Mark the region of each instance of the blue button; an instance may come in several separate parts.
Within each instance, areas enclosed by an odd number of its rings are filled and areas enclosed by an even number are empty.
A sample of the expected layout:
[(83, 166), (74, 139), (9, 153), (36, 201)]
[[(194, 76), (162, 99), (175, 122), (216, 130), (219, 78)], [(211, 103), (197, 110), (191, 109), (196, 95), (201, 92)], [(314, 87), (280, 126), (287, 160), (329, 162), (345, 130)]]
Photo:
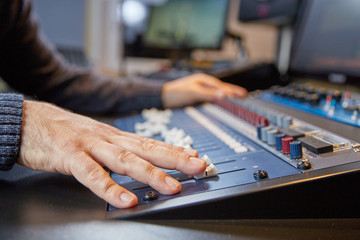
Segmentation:
[(283, 139), (286, 135), (284, 133), (280, 133), (275, 135), (276, 147), (277, 150), (282, 150), (282, 137)]
[(290, 158), (295, 159), (303, 158), (302, 157), (302, 146), (300, 141), (297, 140), (295, 141), (290, 142)]

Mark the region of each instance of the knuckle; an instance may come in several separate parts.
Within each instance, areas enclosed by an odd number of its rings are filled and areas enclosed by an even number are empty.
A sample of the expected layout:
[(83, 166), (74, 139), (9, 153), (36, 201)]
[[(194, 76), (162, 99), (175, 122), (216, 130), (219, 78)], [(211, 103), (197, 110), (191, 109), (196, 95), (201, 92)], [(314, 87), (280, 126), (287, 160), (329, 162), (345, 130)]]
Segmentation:
[(154, 139), (150, 138), (145, 138), (145, 136), (142, 140), (152, 144), (156, 144), (158, 142)]
[(84, 172), (88, 178), (91, 183), (99, 183), (100, 180), (101, 182), (103, 175), (103, 170), (100, 168), (96, 168), (90, 165), (85, 167)]
[(130, 163), (135, 161), (136, 157), (137, 156), (133, 153), (123, 148), (118, 151), (117, 155), (118, 161), (119, 159), (121, 163), (126, 164)]
[(113, 182), (111, 183), (109, 183), (105, 185), (103, 189), (103, 193), (105, 197), (105, 199), (116, 199), (118, 194), (117, 187), (118, 187), (115, 182), (114, 184)]
[(172, 157), (178, 160), (182, 159), (184, 155), (182, 152), (176, 151), (172, 151), (172, 154), (171, 152)]
[(150, 164), (148, 164), (146, 168), (147, 175), (151, 178), (149, 179), (156, 179), (159, 175), (162, 172), (159, 169), (154, 166)]
[(71, 141), (66, 141), (62, 143), (61, 149), (63, 149), (63, 151), (67, 152), (71, 152), (76, 151), (80, 149), (82, 149), (83, 144), (82, 143), (81, 139), (75, 138), (71, 139), (69, 140)]
[(140, 140), (143, 141), (149, 144), (155, 145), (154, 147), (159, 145), (161, 142), (152, 138), (148, 138), (144, 137)]
[(89, 143), (87, 147), (88, 151), (91, 153), (97, 152), (96, 151), (96, 150), (98, 143), (97, 141), (92, 141), (94, 142), (89, 142)]
[(117, 191), (117, 185), (116, 183), (111, 181), (107, 181), (107, 175), (105, 175), (102, 169), (103, 168), (96, 168), (89, 166), (84, 170), (87, 176), (91, 186), (93, 186), (93, 190), (94, 190), (99, 193), (99, 194), (102, 198), (107, 199), (107, 200), (116, 198)]
[(141, 149), (142, 150), (146, 152), (148, 151), (152, 151), (156, 150), (157, 146), (157, 145), (149, 141), (140, 141), (139, 146)]
[(172, 157), (176, 160), (174, 161), (173, 162), (173, 168), (178, 169), (182, 166), (187, 163), (188, 157), (185, 153), (177, 151), (173, 151), (172, 153)]

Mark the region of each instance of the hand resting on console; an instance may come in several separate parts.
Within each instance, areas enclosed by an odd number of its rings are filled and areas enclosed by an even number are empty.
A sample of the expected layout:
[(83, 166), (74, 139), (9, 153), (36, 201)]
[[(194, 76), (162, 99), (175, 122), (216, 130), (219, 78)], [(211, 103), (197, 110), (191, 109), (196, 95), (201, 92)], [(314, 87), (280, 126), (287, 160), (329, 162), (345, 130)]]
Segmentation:
[[(37, 170), (60, 173), (73, 176), (97, 195), (112, 205), (118, 208), (127, 208), (136, 205), (138, 201), (134, 194), (115, 183), (110, 177), (104, 168), (104, 166), (116, 173), (129, 176), (139, 181), (149, 185), (163, 194), (175, 194), (181, 190), (181, 184), (176, 180), (156, 167), (178, 170), (184, 173), (193, 175), (202, 174), (207, 166), (205, 161), (199, 158), (196, 150), (173, 146), (169, 144), (122, 131), (116, 128), (89, 118), (60, 108), (54, 105), (42, 102), (25, 100), (24, 104), (20, 151), (18, 163)], [(202, 74), (194, 74), (194, 75), (166, 83), (163, 88), (162, 96), (164, 107), (178, 107), (212, 100), (218, 97), (246, 97), (246, 90), (240, 87), (228, 84), (208, 75)]]

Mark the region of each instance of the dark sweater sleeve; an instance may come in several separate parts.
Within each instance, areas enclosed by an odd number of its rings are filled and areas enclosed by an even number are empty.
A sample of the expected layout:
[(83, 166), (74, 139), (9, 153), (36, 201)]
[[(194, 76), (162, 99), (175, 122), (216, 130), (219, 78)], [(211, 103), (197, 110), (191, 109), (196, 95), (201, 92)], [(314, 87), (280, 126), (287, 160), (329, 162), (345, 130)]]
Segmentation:
[(51, 102), (74, 111), (82, 113), (99, 113), (103, 114), (114, 113), (123, 113), (151, 107), (162, 107), (161, 97), (162, 83), (139, 78), (128, 78), (110, 79), (99, 75), (91, 71), (73, 67), (66, 63), (63, 59), (45, 39), (39, 35), (37, 22), (32, 13), (30, 1), (22, 0), (13, 0), (9, 1), (0, 1), (0, 76), (13, 88), (37, 99)]
[(14, 164), (17, 160), (19, 155), (21, 132), (21, 130), (23, 115), (23, 99), (22, 95), (16, 94), (0, 94), (0, 170), (7, 170), (11, 169)]

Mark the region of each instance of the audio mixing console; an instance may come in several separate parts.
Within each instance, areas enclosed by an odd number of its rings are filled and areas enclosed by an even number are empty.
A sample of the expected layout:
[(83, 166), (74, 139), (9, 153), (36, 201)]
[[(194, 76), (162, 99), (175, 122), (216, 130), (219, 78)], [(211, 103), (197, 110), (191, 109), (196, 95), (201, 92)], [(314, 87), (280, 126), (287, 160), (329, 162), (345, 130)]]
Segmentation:
[[(217, 171), (203, 178), (199, 178), (172, 170), (164, 170), (182, 183), (182, 191), (174, 195), (162, 195), (147, 185), (136, 181), (126, 176), (111, 173), (111, 177), (119, 184), (136, 194), (139, 200), (138, 206), (128, 209), (117, 209), (108, 205), (107, 218), (237, 218), (246, 217), (250, 218), (263, 217), (322, 217), (331, 216), (332, 211), (337, 217), (343, 213), (347, 216), (358, 214), (360, 210), (354, 210), (350, 215), (339, 206), (351, 204), (354, 200), (347, 198), (342, 176), (357, 177), (360, 167), (360, 144), (284, 113), (264, 106), (264, 99), (274, 98), (282, 96), (266, 93), (262, 95), (253, 95), (244, 100), (230, 99), (222, 100), (215, 103), (163, 112), (160, 117), (166, 115), (169, 119), (164, 123), (167, 127), (150, 127), (159, 129), (151, 134), (145, 129), (146, 114), (119, 119), (114, 126), (134, 133), (140, 129), (143, 135), (163, 140), (175, 132), (183, 139), (177, 142), (198, 150), (200, 156), (208, 156)], [(347, 201), (334, 203), (333, 196), (340, 196)], [(339, 209), (333, 207), (337, 204)], [(323, 216), (316, 214), (322, 212)]]
[(360, 128), (360, 117), (359, 113), (360, 109), (360, 94), (355, 92), (327, 89), (323, 87), (319, 88), (311, 84), (300, 84), (294, 83), (284, 87), (278, 86), (274, 86), (261, 94), (260, 98), (266, 101), (269, 101), (287, 106), (299, 110), (337, 121), (355, 126)]

